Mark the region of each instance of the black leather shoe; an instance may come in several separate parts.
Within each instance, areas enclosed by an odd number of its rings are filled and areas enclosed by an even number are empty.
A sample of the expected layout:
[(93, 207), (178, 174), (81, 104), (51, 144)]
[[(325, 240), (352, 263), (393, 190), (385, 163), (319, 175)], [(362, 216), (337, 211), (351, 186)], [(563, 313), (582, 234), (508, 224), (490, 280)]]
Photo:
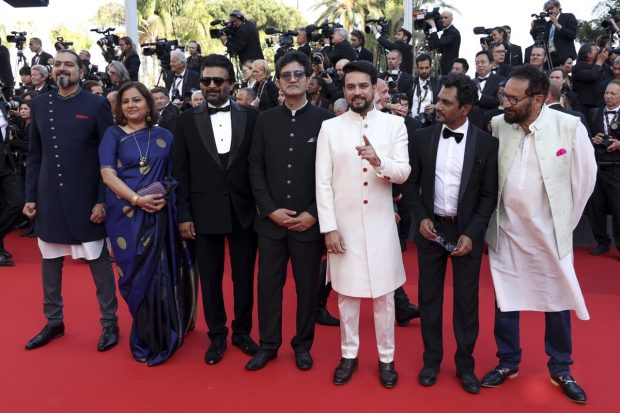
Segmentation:
[(222, 359), (223, 354), (227, 347), (226, 339), (221, 340), (216, 340), (211, 343), (205, 355), (205, 362), (210, 365), (218, 364)]
[(596, 245), (598, 246), (591, 250), (591, 255), (598, 256), (598, 255), (602, 255), (608, 253), (610, 249), (609, 246), (600, 245)]
[(513, 379), (518, 376), (518, 368), (512, 369), (506, 367), (498, 366), (487, 373), (483, 378), (481, 382), (481, 386), (491, 388), (499, 387), (504, 383), (507, 378)]
[(338, 366), (334, 372), (333, 383), (336, 385), (343, 385), (349, 382), (351, 378), (353, 373), (358, 370), (358, 359), (356, 358), (351, 359), (347, 358), (341, 358), (340, 362)]
[(248, 335), (232, 335), (232, 342), (233, 346), (237, 347), (243, 351), (246, 355), (253, 356), (259, 351), (259, 347), (253, 339)]
[(396, 310), (396, 319), (398, 326), (405, 326), (409, 324), (411, 319), (419, 318), (420, 316), (419, 308), (413, 304), (409, 304), (408, 308), (403, 311)]
[(11, 259), (3, 255), (0, 255), (0, 267), (13, 267), (15, 264)]
[(460, 379), (462, 387), (466, 392), (473, 394), (477, 394), (480, 392), (481, 384), (478, 378), (472, 373), (457, 373), (457, 377)]
[(40, 332), (25, 345), (25, 350), (30, 350), (38, 348), (46, 345), (53, 339), (63, 337), (65, 329), (63, 321), (59, 324), (54, 325), (46, 324)]
[(4, 247), (0, 247), (0, 256), (3, 256), (7, 258), (12, 258), (12, 254), (7, 251)]
[(552, 384), (561, 388), (564, 395), (569, 399), (574, 402), (579, 403), (587, 403), (587, 398), (585, 392), (573, 378), (569, 373), (565, 375), (556, 377), (551, 376), (551, 380)]
[(263, 350), (259, 350), (247, 363), (245, 367), (246, 370), (253, 371), (259, 370), (265, 367), (269, 361), (274, 360), (277, 356), (277, 352), (267, 351)]
[(313, 364), (313, 360), (311, 355), (309, 351), (304, 351), (300, 352), (296, 352), (295, 354), (295, 358), (296, 364), (298, 369), (303, 371), (312, 369)]
[(331, 315), (325, 307), (318, 307), (316, 311), (315, 320), (318, 324), (326, 326), (340, 326), (340, 321), (336, 318)]
[(418, 381), (420, 385), (427, 387), (434, 385), (436, 383), (438, 372), (438, 370), (428, 367), (424, 367), (420, 372), (418, 376)]
[(386, 363), (379, 361), (379, 367), (380, 383), (386, 388), (393, 388), (396, 386), (398, 379), (398, 374), (394, 366), (394, 361)]
[(119, 329), (117, 325), (103, 327), (103, 331), (97, 346), (98, 351), (102, 352), (107, 351), (114, 347), (118, 343), (119, 335)]

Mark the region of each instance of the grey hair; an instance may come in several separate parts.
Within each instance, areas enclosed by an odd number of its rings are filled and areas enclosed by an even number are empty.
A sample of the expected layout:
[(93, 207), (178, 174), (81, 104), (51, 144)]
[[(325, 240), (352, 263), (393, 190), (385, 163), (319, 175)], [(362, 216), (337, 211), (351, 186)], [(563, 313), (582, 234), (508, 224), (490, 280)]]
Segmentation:
[(45, 66), (36, 64), (38, 65), (31, 66), (31, 71), (33, 70), (37, 70), (41, 75), (43, 78), (47, 78), (49, 76), (49, 72), (47, 68)]
[(345, 40), (348, 40), (349, 36), (349, 33), (346, 29), (342, 28), (335, 28), (334, 31), (335, 32), (339, 33)]
[(340, 98), (336, 100), (333, 105), (333, 109), (334, 111), (339, 110), (344, 112), (344, 111), (348, 110), (348, 104), (346, 99), (344, 98)]
[(179, 50), (180, 49), (176, 49), (170, 52), (170, 54), (171, 58), (173, 56), (177, 56), (181, 63), (182, 63), (185, 67), (187, 63), (187, 59), (183, 51)]
[(122, 62), (117, 61), (113, 61), (109, 63), (108, 67), (110, 66), (114, 67), (119, 74), (121, 78), (119, 83), (128, 82), (126, 81), (131, 81), (129, 74), (126, 68)]
[(543, 10), (546, 11), (550, 8), (552, 7), (556, 7), (561, 8), (561, 6), (559, 0), (549, 0), (544, 3)]

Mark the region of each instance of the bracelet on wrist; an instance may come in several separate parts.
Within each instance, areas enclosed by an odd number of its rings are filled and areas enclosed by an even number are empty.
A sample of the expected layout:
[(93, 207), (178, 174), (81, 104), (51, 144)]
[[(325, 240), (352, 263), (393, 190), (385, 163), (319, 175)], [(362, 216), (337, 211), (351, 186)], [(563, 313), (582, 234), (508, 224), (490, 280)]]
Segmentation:
[(132, 197), (131, 202), (131, 204), (134, 206), (136, 206), (138, 201), (140, 197), (140, 195), (136, 194)]

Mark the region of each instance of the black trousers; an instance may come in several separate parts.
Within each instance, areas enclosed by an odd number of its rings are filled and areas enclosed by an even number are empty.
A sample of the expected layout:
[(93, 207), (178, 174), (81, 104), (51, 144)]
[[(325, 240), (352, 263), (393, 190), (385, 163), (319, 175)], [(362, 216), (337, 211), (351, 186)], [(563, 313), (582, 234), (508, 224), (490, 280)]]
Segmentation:
[(607, 216), (609, 211), (612, 216), (612, 223), (613, 237), (616, 248), (620, 249), (620, 164), (617, 166), (603, 166), (599, 167), (595, 188), (588, 204), (588, 216), (593, 235), (598, 245), (605, 246), (610, 246), (611, 240), (607, 232)]
[(196, 253), (201, 283), (202, 299), (205, 318), (208, 328), (208, 334), (211, 340), (225, 340), (228, 334), (227, 321), (222, 286), (225, 257), (225, 241), (228, 240), (233, 286), (234, 308), (234, 319), (231, 324), (233, 335), (249, 335), (252, 328), (253, 292), (254, 284), (254, 271), (256, 256), (256, 235), (252, 227), (243, 229), (234, 216), (232, 233), (224, 234), (196, 234)]
[[(461, 257), (452, 257), (440, 244), (433, 242), (426, 243), (422, 242), (418, 252), (419, 274), (419, 303), (421, 319), (421, 327), (424, 345), (423, 366), (438, 369), (443, 357), (443, 341), (442, 332), (443, 302), (446, 266), (448, 258), (452, 258), (454, 295), (453, 296), (453, 325), (457, 348), (455, 355), (455, 362), (458, 373), (473, 373), (475, 365), (473, 353), (479, 330), (478, 303), (479, 275), (482, 252), (482, 242), (478, 241), (468, 255)], [(459, 234), (456, 224), (437, 224), (436, 229), (445, 236), (447, 240), (456, 243)]]
[(24, 205), (24, 193), (20, 178), (16, 172), (9, 169), (5, 165), (0, 172), (0, 198), (2, 201), (2, 206), (0, 209), (0, 247), (3, 247), (3, 240), (7, 233), (12, 229), (12, 225), (22, 209)]
[(290, 258), (297, 297), (296, 318), (296, 333), (290, 344), (296, 352), (309, 351), (313, 343), (315, 327), (315, 317), (320, 276), (320, 264), (324, 243), (322, 239), (307, 242), (297, 241), (290, 232), (281, 239), (272, 239), (258, 235), (259, 253), (258, 296), (258, 307), (260, 342), (261, 349), (269, 351), (277, 351), (282, 344), (282, 309), (283, 289), (286, 281), (287, 267)]

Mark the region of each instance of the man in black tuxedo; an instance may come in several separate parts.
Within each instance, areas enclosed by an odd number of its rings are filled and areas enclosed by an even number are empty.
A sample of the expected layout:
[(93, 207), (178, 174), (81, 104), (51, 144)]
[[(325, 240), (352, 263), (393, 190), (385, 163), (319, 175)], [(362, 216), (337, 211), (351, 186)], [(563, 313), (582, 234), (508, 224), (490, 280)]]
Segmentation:
[(544, 73), (549, 74), (548, 57), (543, 46), (539, 45), (534, 45), (530, 50), (528, 61), (533, 66)]
[(22, 187), (13, 156), (10, 149), (8, 123), (9, 125), (9, 116), (4, 104), (0, 101), (0, 197), (3, 201), (3, 205), (0, 209), (0, 267), (8, 267), (14, 265), (11, 254), (5, 250), (3, 241), (5, 236), (12, 229), (12, 225), (22, 208), (24, 201), (24, 196)]
[(507, 45), (503, 43), (496, 43), (492, 48), (493, 63), (492, 68), (492, 73), (503, 77), (507, 78), (512, 68), (511, 64), (506, 63)]
[(505, 62), (512, 66), (518, 66), (523, 64), (523, 54), (521, 46), (515, 44), (511, 42), (511, 27), (507, 25), (502, 26), (506, 33), (507, 49)]
[(365, 48), (365, 37), (363, 32), (359, 30), (355, 29), (356, 30), (352, 30), (350, 37), (350, 42), (355, 51), (357, 55), (357, 60), (364, 60), (373, 63), (374, 60), (372, 52)]
[(396, 93), (405, 93), (411, 102), (411, 95), (413, 87), (413, 76), (400, 70), (402, 59), (402, 53), (396, 49), (393, 49), (387, 55), (387, 72), (380, 75), (380, 78), (386, 81), (388, 85), (390, 94), (392, 95)]
[(599, 87), (600, 79), (603, 73), (604, 65), (608, 58), (609, 52), (605, 49), (599, 51), (599, 47), (592, 43), (586, 43), (581, 46), (578, 54), (577, 61), (572, 69), (572, 77), (573, 91), (578, 95), (578, 99), (583, 113), (587, 116), (591, 110), (600, 106), (601, 97)]
[(248, 156), (253, 128), (258, 112), (251, 108), (245, 108), (230, 100), (230, 93), (235, 82), (235, 73), (232, 63), (222, 55), (211, 54), (204, 58), (201, 81), (202, 90), (207, 102), (195, 108), (187, 110), (181, 114), (176, 123), (173, 156), (173, 175), (179, 182), (177, 206), (180, 232), (184, 239), (194, 240), (202, 289), (203, 307), (211, 343), (205, 355), (205, 363), (212, 365), (220, 362), (227, 345), (228, 328), (222, 288), (225, 257), (225, 242), (228, 241), (233, 284), (234, 306), (234, 319), (232, 323), (232, 344), (238, 347), (247, 355), (254, 355), (259, 349), (250, 336), (252, 325), (253, 285), (256, 250), (256, 235), (252, 227), (255, 205), (250, 186), (248, 171)]
[(325, 38), (324, 41), (325, 47), (323, 48), (323, 52), (330, 60), (332, 67), (335, 67), (339, 60), (346, 59), (349, 61), (353, 61), (357, 59), (357, 54), (348, 39), (349, 37), (349, 32), (343, 28), (334, 28), (331, 38)]
[(0, 84), (3, 84), (2, 92), (7, 98), (12, 96), (13, 90), (15, 83), (12, 71), (10, 59), (10, 54), (8, 50), (5, 46), (1, 44), (1, 39), (0, 42)]
[(438, 35), (438, 31), (434, 19), (430, 18), (426, 20), (427, 23), (430, 27), (427, 38), (430, 47), (439, 51), (442, 55), (440, 62), (441, 75), (444, 75), (450, 72), (454, 61), (459, 55), (461, 39), (460, 32), (453, 25), (453, 14), (449, 11), (445, 11), (441, 13), (441, 20), (443, 25), (443, 29), (441, 39)]
[(229, 21), (236, 30), (235, 35), (229, 38), (224, 34), (220, 37), (221, 43), (227, 47), (227, 51), (231, 56), (235, 55), (239, 57), (239, 65), (241, 66), (248, 60), (265, 59), (262, 51), (257, 27), (252, 21), (246, 20), (245, 16), (238, 10), (233, 10), (229, 15)]
[[(620, 174), (620, 139), (610, 131), (610, 125), (620, 119), (620, 80), (613, 79), (608, 85), (605, 92), (605, 105), (593, 110), (594, 114), (592, 125), (592, 142), (595, 148), (595, 152), (598, 168), (596, 183), (594, 191), (588, 203), (588, 217), (597, 246), (591, 251), (592, 255), (602, 255), (610, 251), (611, 240), (607, 231), (607, 218), (608, 212), (612, 217), (613, 240), (616, 246), (620, 251), (620, 182), (618, 178)], [(605, 134), (609, 137), (608, 144), (604, 143)]]
[(276, 67), (276, 76), (279, 88), (285, 97), (283, 105), (261, 113), (257, 121), (249, 158), (252, 191), (256, 200), (256, 216), (254, 227), (258, 235), (259, 254), (258, 295), (258, 312), (260, 336), (260, 350), (246, 365), (247, 370), (259, 370), (276, 357), (282, 342), (282, 296), (286, 277), (288, 260), (291, 261), (297, 296), (296, 321), (296, 333), (291, 341), (298, 369), (305, 370), (312, 368), (313, 362), (310, 352), (314, 337), (321, 258), (324, 249), (323, 238), (319, 230), (317, 207), (315, 193), (315, 163), (317, 138), (323, 121), (334, 117), (331, 113), (308, 102), (306, 95), (309, 79), (312, 72), (309, 58), (298, 52), (291, 52), (281, 58)]
[[(545, 43), (548, 47), (549, 56), (554, 68), (558, 63), (558, 58), (569, 56), (574, 59), (578, 56), (575, 47), (575, 41), (578, 24), (576, 17), (570, 13), (562, 13), (560, 2), (557, 0), (549, 0), (544, 3), (543, 10), (549, 14), (549, 21), (546, 22), (544, 38)], [(536, 42), (536, 34), (533, 28), (529, 31), (532, 37)]]
[(156, 87), (151, 90), (151, 94), (154, 100), (154, 107), (159, 115), (158, 126), (165, 128), (173, 133), (176, 120), (180, 113), (179, 109), (175, 105), (171, 103), (166, 90), (162, 87)]
[(394, 36), (394, 42), (390, 42), (386, 36), (378, 32), (376, 26), (371, 26), (372, 32), (379, 43), (385, 49), (390, 51), (395, 49), (401, 51), (402, 57), (401, 70), (408, 74), (413, 74), (413, 47), (410, 43), (412, 36), (411, 32), (410, 32), (404, 28), (399, 29)]
[(493, 61), (493, 57), (491, 52), (483, 50), (478, 52), (475, 59), (476, 71), (475, 81), (478, 87), (478, 106), (482, 111), (497, 108), (499, 101), (497, 98), (497, 91), (501, 81), (506, 79), (505, 78), (492, 73)]
[(413, 139), (412, 184), (421, 188), (413, 193), (414, 214), (420, 231), (417, 235), (419, 272), (419, 304), (421, 312), (421, 326), (424, 345), (424, 366), (417, 379), (422, 386), (432, 386), (436, 381), (443, 355), (442, 332), (442, 314), (445, 271), (448, 258), (452, 259), (454, 291), (454, 329), (457, 346), (455, 361), (462, 386), (469, 393), (479, 393), (480, 382), (474, 373), (473, 352), (479, 329), (478, 306), (479, 273), (484, 244), (484, 237), (489, 220), (494, 210), (498, 191), (498, 141), (470, 124), (466, 117), (477, 99), (476, 83), (467, 76), (455, 73), (446, 76), (436, 107), (438, 125), (416, 131)]
[(42, 42), (40, 38), (32, 37), (29, 42), (29, 49), (34, 55), (31, 60), (31, 66), (38, 65), (51, 65), (53, 61), (53, 56), (50, 54), (42, 50)]
[(194, 71), (187, 69), (187, 59), (184, 53), (180, 50), (173, 50), (170, 54), (170, 64), (171, 70), (167, 75), (165, 79), (165, 87), (172, 102), (177, 98), (182, 101), (185, 94), (187, 92), (200, 89), (200, 74)]
[(309, 43), (308, 34), (305, 27), (300, 27), (298, 30), (298, 34), (296, 39), (298, 46), (297, 51), (303, 53), (310, 58), (312, 53), (312, 49)]

